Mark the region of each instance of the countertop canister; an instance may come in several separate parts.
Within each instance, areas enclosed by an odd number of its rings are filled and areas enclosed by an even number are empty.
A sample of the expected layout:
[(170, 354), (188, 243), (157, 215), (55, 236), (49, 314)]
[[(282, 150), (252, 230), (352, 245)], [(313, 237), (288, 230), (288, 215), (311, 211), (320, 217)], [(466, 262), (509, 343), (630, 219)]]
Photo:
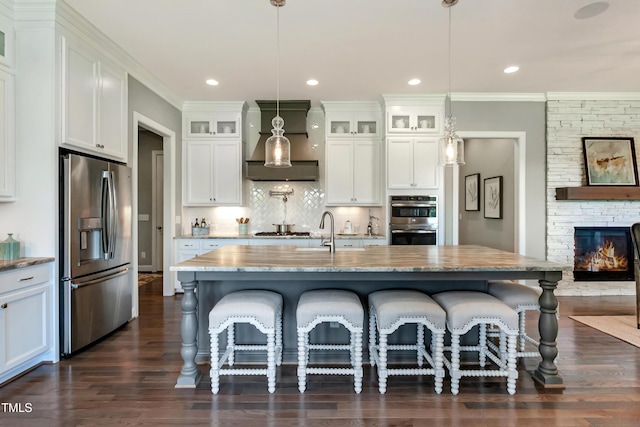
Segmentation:
[(12, 236), (13, 233), (8, 233), (8, 238), (0, 244), (0, 252), (2, 255), (2, 260), (14, 260), (20, 258), (20, 242), (14, 239)]

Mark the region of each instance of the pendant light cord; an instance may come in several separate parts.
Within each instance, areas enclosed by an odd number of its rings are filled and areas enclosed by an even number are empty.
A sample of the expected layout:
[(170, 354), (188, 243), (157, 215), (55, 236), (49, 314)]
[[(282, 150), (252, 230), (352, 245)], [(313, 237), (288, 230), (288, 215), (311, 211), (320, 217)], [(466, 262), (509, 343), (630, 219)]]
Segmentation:
[(279, 97), (280, 63), (280, 25), (279, 12), (280, 6), (276, 6), (277, 14), (277, 29), (276, 33), (277, 45), (277, 64), (276, 69), (277, 79), (276, 88), (277, 86), (276, 95), (276, 104), (277, 110), (276, 114), (279, 118)]
[(451, 7), (453, 6), (449, 6), (448, 9), (448, 86), (449, 94), (448, 98), (449, 110), (449, 117), (453, 116), (452, 112), (451, 97)]

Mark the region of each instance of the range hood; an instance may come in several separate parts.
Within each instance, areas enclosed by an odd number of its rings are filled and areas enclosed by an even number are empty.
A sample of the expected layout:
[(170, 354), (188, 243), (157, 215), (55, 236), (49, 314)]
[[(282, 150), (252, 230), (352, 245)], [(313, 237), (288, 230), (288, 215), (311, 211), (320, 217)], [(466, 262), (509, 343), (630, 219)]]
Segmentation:
[(306, 126), (307, 113), (310, 108), (310, 100), (290, 100), (280, 101), (280, 115), (284, 120), (285, 136), (289, 139), (291, 147), (290, 153), (292, 168), (269, 168), (264, 166), (265, 158), (265, 142), (272, 135), (271, 131), (272, 127), (271, 121), (276, 114), (276, 100), (256, 101), (261, 111), (261, 126), (260, 137), (255, 149), (247, 163), (246, 178), (255, 181), (318, 181), (318, 161), (309, 141)]

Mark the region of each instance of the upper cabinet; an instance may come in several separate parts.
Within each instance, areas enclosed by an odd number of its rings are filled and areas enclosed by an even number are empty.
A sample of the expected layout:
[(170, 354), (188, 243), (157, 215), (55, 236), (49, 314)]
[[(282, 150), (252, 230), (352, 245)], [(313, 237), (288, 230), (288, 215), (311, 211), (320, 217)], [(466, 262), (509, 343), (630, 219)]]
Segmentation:
[(437, 107), (427, 108), (429, 107), (394, 107), (387, 112), (387, 133), (421, 133), (438, 134), (442, 132), (443, 110)]
[(445, 95), (383, 95), (385, 108), (386, 126), (386, 134), (421, 134), (438, 135), (442, 133), (444, 128), (444, 117), (445, 111), (444, 107)]
[(415, 138), (409, 137), (389, 137), (387, 141), (387, 167), (388, 189), (437, 189), (439, 185), (438, 151), (437, 138), (419, 137)]
[(326, 138), (343, 138), (355, 137), (374, 138), (382, 135), (381, 122), (382, 117), (380, 104), (375, 102), (334, 102), (322, 101), (325, 112)]
[(209, 102), (189, 101), (184, 103), (183, 108), (183, 139), (200, 139), (223, 138), (227, 139), (242, 138), (242, 116), (246, 105), (243, 101), (233, 102)]
[(79, 41), (75, 41), (62, 37), (62, 72), (63, 78), (62, 87), (62, 109), (63, 113), (61, 145), (98, 155), (126, 162), (128, 154), (127, 146), (127, 75), (123, 69), (101, 57), (100, 54)]
[(16, 173), (15, 166), (16, 161), (15, 152), (15, 123), (14, 119), (15, 115), (14, 96), (14, 76), (4, 71), (0, 70), (0, 202), (14, 201), (16, 196), (15, 189), (16, 189), (15, 180)]
[(183, 109), (183, 206), (236, 206), (242, 204), (242, 169), (243, 165), (242, 116), (246, 104), (242, 102), (185, 102)]
[(193, 113), (185, 114), (183, 121), (183, 138), (205, 138), (220, 137), (224, 138), (235, 137), (240, 137), (241, 133), (241, 113), (231, 113), (217, 112), (215, 113)]
[(381, 205), (380, 192), (380, 153), (381, 141), (368, 139), (356, 140), (336, 140), (327, 140), (326, 147), (326, 205), (354, 206)]
[(242, 163), (241, 142), (232, 140), (221, 140), (195, 141), (191, 140), (183, 143), (184, 150), (183, 159), (183, 179), (184, 185), (183, 196), (183, 206), (204, 206), (241, 205), (242, 171)]

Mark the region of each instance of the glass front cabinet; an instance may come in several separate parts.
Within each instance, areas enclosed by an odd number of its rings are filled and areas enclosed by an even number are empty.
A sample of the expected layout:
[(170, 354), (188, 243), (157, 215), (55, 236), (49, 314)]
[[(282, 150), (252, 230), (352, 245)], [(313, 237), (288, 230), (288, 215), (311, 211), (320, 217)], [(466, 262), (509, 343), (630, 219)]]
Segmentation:
[(185, 117), (184, 130), (185, 128), (185, 138), (200, 138), (223, 137), (235, 137), (240, 136), (240, 113), (221, 113), (201, 114), (190, 114)]
[(381, 111), (379, 103), (359, 102), (337, 102), (323, 102), (323, 106), (325, 111), (326, 137), (332, 138), (334, 137), (343, 139), (353, 137), (375, 138), (380, 137), (382, 133), (381, 124)]
[(387, 111), (387, 133), (441, 133), (442, 129), (443, 111), (439, 108), (426, 108), (394, 107)]

